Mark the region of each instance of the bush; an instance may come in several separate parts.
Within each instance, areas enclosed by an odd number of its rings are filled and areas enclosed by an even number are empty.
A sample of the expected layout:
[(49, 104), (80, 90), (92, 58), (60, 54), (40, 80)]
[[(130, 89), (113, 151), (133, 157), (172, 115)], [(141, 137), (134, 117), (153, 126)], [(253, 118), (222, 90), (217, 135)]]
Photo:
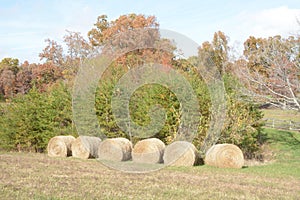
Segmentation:
[(261, 120), (263, 117), (263, 113), (258, 109), (258, 105), (256, 105), (248, 101), (238, 93), (240, 85), (236, 78), (231, 75), (227, 74), (223, 76), (227, 94), (227, 115), (223, 130), (220, 138), (218, 143), (230, 143), (234, 144), (238, 146), (243, 150), (245, 158), (252, 158), (257, 156), (256, 153), (259, 149), (265, 138), (262, 132), (263, 121)]
[(5, 104), (1, 106), (0, 133), (1, 142), (0, 147), (3, 149), (11, 150), (28, 151), (41, 152), (45, 151), (49, 139), (57, 135), (65, 135), (75, 133), (72, 129), (72, 122), (71, 115), (72, 117), (71, 104), (71, 96), (65, 85), (61, 84), (53, 85), (46, 93), (41, 93), (34, 87), (25, 95), (15, 97), (9, 104)]

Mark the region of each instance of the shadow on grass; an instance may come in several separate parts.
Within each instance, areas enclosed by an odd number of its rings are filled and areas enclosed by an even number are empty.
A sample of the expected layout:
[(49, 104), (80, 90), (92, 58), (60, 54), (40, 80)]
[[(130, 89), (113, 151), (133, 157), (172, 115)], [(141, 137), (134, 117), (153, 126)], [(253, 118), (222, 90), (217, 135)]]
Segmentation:
[[(294, 132), (285, 131), (272, 129), (266, 129), (263, 131), (267, 133), (267, 137), (266, 140), (268, 143), (279, 144), (284, 146), (284, 148), (288, 147), (290, 149), (296, 150), (300, 150), (300, 138), (300, 133)], [(296, 135), (298, 136), (297, 138)]]

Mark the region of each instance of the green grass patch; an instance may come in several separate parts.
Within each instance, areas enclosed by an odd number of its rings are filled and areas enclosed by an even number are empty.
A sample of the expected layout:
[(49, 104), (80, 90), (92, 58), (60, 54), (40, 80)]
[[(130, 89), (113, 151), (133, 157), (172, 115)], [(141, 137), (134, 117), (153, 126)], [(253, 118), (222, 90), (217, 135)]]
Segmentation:
[(280, 162), (285, 162), (283, 163), (294, 161), (300, 161), (300, 132), (286, 131), (279, 130), (273, 129), (267, 129), (263, 130), (267, 133), (267, 143), (269, 144), (273, 151), (277, 153), (276, 159)]
[(242, 169), (221, 169), (213, 167), (207, 166), (199, 166), (191, 168), (183, 167), (170, 167), (167, 169), (183, 172), (188, 172), (192, 171), (195, 173), (206, 171), (207, 172), (211, 172), (227, 174), (243, 173), (248, 174), (264, 176), (269, 177), (284, 178), (288, 178), (292, 177), (300, 180), (300, 133), (298, 132), (277, 130), (275, 129), (267, 129), (267, 128), (262, 131), (266, 134), (266, 145), (268, 145), (274, 156), (272, 161), (268, 162), (255, 166), (247, 166)]

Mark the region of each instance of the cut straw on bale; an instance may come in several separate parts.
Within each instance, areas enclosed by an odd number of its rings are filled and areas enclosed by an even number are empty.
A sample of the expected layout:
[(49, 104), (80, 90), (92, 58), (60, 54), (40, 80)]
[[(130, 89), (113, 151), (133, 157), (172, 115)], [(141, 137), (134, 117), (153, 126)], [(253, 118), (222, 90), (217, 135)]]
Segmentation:
[(206, 165), (215, 166), (221, 168), (242, 168), (244, 164), (244, 157), (242, 152), (240, 148), (235, 145), (231, 144), (218, 144), (213, 146), (207, 151), (205, 159), (205, 163)]
[(193, 144), (186, 141), (175, 141), (166, 147), (163, 158), (164, 160), (164, 164), (172, 166), (192, 166), (197, 164), (199, 160), (198, 152)]
[(132, 144), (128, 139), (119, 137), (120, 138), (116, 138), (108, 139), (104, 140), (99, 146), (98, 151), (98, 157), (99, 159), (117, 161), (126, 161), (131, 159)]
[(136, 144), (133, 149), (132, 154), (132, 159), (134, 162), (143, 163), (155, 164), (156, 163), (162, 163), (163, 161), (163, 155), (165, 147), (165, 144), (160, 140), (156, 138), (148, 138), (150, 139), (145, 139), (138, 142)]
[(76, 140), (72, 142), (72, 147), (71, 145), (72, 153), (73, 157), (84, 159), (93, 158), (97, 158), (98, 156), (98, 148), (101, 142), (101, 139), (97, 137), (89, 136), (79, 136)]
[(70, 156), (72, 155), (71, 148), (71, 144), (75, 139), (74, 137), (69, 135), (70, 136), (56, 136), (50, 139), (50, 140), (47, 147), (48, 156), (53, 157), (65, 157)]

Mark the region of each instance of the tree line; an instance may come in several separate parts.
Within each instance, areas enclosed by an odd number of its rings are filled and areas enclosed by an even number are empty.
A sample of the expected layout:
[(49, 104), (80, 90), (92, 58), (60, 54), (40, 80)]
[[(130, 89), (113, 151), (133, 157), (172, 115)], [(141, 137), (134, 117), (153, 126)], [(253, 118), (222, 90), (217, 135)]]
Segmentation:
[[(220, 73), (225, 85), (227, 108), (226, 119), (218, 142), (226, 142), (235, 144), (242, 148), (246, 157), (250, 158), (259, 156), (257, 152), (264, 140), (262, 130), (262, 114), (258, 107), (267, 104), (286, 109), (300, 110), (299, 102), (300, 54), (300, 36), (285, 38), (278, 36), (262, 38), (249, 37), (244, 43), (243, 55), (238, 58), (231, 58), (232, 49), (228, 45), (229, 38), (223, 32), (219, 31), (214, 34), (212, 41), (204, 42), (198, 49), (198, 56), (191, 57), (186, 59), (176, 57), (176, 47), (169, 41), (159, 37), (159, 24), (155, 16), (128, 14), (110, 22), (105, 14), (98, 17), (94, 26), (87, 34), (88, 41), (78, 32), (67, 31), (64, 40), (67, 50), (63, 50), (62, 45), (50, 39), (46, 40), (47, 45), (39, 55), (42, 63), (21, 63), (15, 58), (5, 58), (0, 63), (0, 98), (2, 102), (0, 109), (0, 135), (1, 139), (0, 148), (12, 150), (44, 152), (48, 139), (55, 135), (77, 134), (72, 119), (72, 106), (71, 91), (78, 69), (86, 59), (95, 57), (101, 52), (112, 51), (104, 48), (107, 41), (114, 42), (111, 38), (117, 34), (130, 30), (151, 28), (155, 31), (144, 33), (142, 41), (152, 42), (151, 38), (155, 37), (156, 49), (138, 49), (127, 53), (114, 60), (104, 74), (97, 88), (95, 102), (95, 109), (101, 129), (108, 137), (123, 136), (129, 138), (128, 134), (123, 132), (116, 124), (111, 107), (111, 98), (113, 94), (114, 87), (119, 79), (132, 68), (139, 66), (145, 63), (161, 63), (165, 66), (174, 68), (190, 82), (198, 98), (201, 113), (200, 122), (197, 134), (194, 138), (193, 143), (200, 148), (207, 133), (211, 114), (211, 104), (210, 93), (204, 80), (197, 72), (199, 65), (203, 64), (207, 56)], [(131, 117), (135, 123), (144, 126), (150, 123), (149, 109), (156, 104), (162, 105), (166, 111), (166, 122), (161, 130), (155, 136), (167, 143), (171, 143), (178, 133), (182, 113), (180, 103), (175, 94), (167, 88), (159, 85), (147, 85), (138, 89), (131, 98), (130, 107)], [(130, 40), (121, 34), (117, 41), (124, 49), (130, 45)], [(139, 138), (131, 138), (135, 143)]]

